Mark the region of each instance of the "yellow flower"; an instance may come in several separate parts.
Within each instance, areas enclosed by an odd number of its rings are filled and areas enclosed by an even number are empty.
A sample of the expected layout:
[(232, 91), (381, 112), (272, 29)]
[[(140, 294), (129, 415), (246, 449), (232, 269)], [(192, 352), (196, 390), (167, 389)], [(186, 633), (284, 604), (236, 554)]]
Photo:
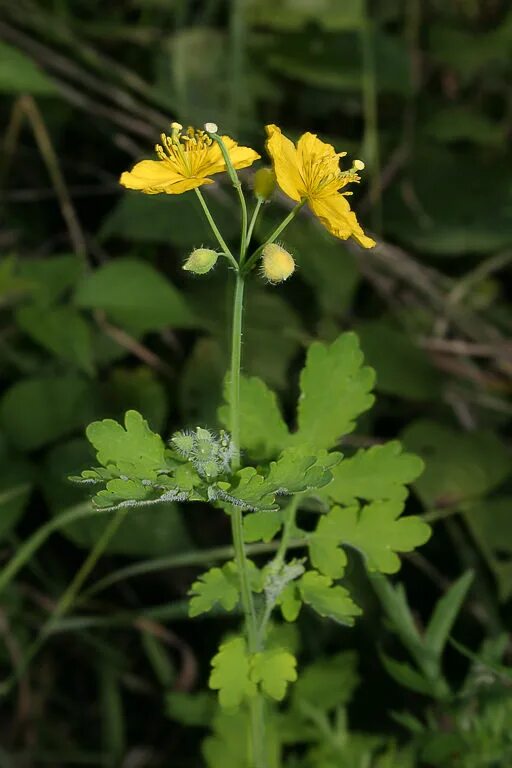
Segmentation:
[[(165, 193), (170, 194), (180, 194), (205, 184), (212, 184), (211, 175), (225, 171), (226, 167), (219, 145), (205, 131), (188, 128), (184, 133), (180, 123), (172, 123), (171, 128), (171, 135), (161, 134), (162, 145), (157, 144), (155, 148), (159, 160), (144, 160), (136, 164), (130, 172), (125, 172), (121, 175), (120, 183), (130, 189), (140, 190), (147, 194)], [(238, 169), (250, 166), (260, 156), (250, 148), (238, 146), (236, 142), (229, 137), (223, 135), (222, 140), (226, 147), (234, 167)]]
[(314, 134), (306, 133), (300, 138), (296, 146), (274, 125), (267, 125), (266, 129), (268, 137), (266, 147), (272, 160), (278, 184), (286, 195), (298, 202), (305, 199), (313, 212), (327, 229), (335, 236), (341, 239), (346, 239), (352, 236), (365, 248), (372, 248), (376, 242), (365, 235), (346, 198), (351, 192), (339, 192), (349, 184), (361, 180), (357, 172), (364, 167), (364, 163), (356, 160), (350, 169), (344, 171), (339, 168), (339, 158), (345, 156), (346, 152), (336, 153), (332, 146), (323, 142)]

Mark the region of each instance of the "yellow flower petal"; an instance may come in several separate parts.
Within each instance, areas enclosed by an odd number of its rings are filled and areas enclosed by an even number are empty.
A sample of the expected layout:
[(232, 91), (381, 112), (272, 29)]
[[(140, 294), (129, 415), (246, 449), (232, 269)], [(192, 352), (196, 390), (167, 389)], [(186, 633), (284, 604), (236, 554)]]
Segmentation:
[[(221, 136), (222, 140), (228, 152), (234, 168), (239, 169), (247, 167), (260, 158), (260, 155), (249, 147), (239, 146), (234, 140), (227, 136)], [(201, 171), (208, 175), (226, 171), (226, 165), (219, 145), (215, 142), (209, 150), (203, 165), (201, 167)]]
[(168, 161), (143, 160), (135, 165), (131, 172), (125, 172), (121, 175), (120, 182), (125, 188), (143, 191), (148, 194), (164, 193), (171, 194), (178, 194), (207, 183), (213, 183), (210, 179), (194, 177), (190, 178), (185, 178), (174, 170)]
[(266, 130), (268, 138), (266, 144), (266, 149), (272, 160), (278, 184), (285, 194), (289, 196), (292, 200), (299, 201), (306, 195), (306, 189), (299, 165), (299, 159), (297, 150), (292, 142), (282, 134), (281, 130), (276, 126), (272, 124), (266, 126)]
[(335, 150), (333, 146), (320, 140), (315, 134), (307, 132), (301, 136), (297, 144), (299, 164), (302, 169), (302, 175), (305, 181), (309, 197), (321, 196), (330, 196), (346, 183), (340, 175), (339, 160), (340, 155)]
[(376, 245), (375, 241), (366, 235), (357, 220), (355, 213), (351, 210), (348, 202), (343, 195), (336, 193), (329, 197), (321, 197), (309, 201), (309, 205), (312, 210), (329, 232), (338, 238), (345, 240), (352, 236), (357, 240), (362, 247), (367, 248), (371, 248)]

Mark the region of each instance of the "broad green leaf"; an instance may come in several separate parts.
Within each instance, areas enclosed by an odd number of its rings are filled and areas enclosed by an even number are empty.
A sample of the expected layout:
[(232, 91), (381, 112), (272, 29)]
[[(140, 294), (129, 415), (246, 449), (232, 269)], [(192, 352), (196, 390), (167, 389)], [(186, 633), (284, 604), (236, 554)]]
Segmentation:
[(488, 432), (462, 432), (432, 421), (421, 420), (411, 424), (401, 435), (405, 447), (422, 457), (425, 462), (425, 471), (414, 484), (414, 488), (426, 506), (437, 506), (454, 505), (482, 496), (500, 485), (511, 472), (510, 457), (506, 447), (495, 434)]
[(452, 629), (473, 581), (475, 574), (471, 571), (466, 571), (438, 601), (431, 616), (424, 635), (424, 643), (436, 657), (440, 657), (447, 642)]
[(125, 427), (111, 419), (94, 422), (87, 427), (86, 434), (88, 439), (97, 451), (97, 460), (105, 467), (113, 464), (120, 474), (142, 479), (155, 479), (158, 471), (166, 467), (165, 448), (162, 438), (157, 434), (151, 431), (147, 423), (139, 412), (132, 410), (126, 412), (124, 421)]
[[(286, 444), (289, 436), (287, 427), (283, 420), (275, 393), (271, 391), (261, 379), (254, 377), (242, 377), (240, 384), (240, 447), (256, 460), (274, 457)], [(219, 418), (222, 424), (229, 430), (230, 424), (230, 393), (229, 378), (225, 383), (225, 398), (227, 405), (222, 406), (219, 411)]]
[(5, 392), (0, 402), (0, 424), (12, 444), (24, 451), (37, 449), (84, 426), (94, 417), (96, 408), (95, 393), (88, 381), (78, 376), (67, 375), (62, 377), (42, 376), (18, 380), (12, 387)]
[[(122, 237), (131, 243), (147, 242), (152, 243), (172, 243), (177, 246), (186, 248), (195, 246), (199, 243), (211, 243), (213, 247), (218, 247), (194, 193), (187, 195), (144, 195), (136, 192), (123, 194), (120, 200), (104, 221), (100, 233), (103, 240), (112, 237)], [(238, 230), (235, 207), (228, 196), (222, 196), (219, 201), (216, 196), (207, 194), (208, 203), (217, 224), (226, 238), (232, 237)]]
[(352, 600), (348, 591), (343, 587), (333, 585), (332, 579), (315, 571), (307, 571), (299, 582), (299, 589), (303, 600), (313, 608), (320, 616), (329, 618), (339, 623), (350, 626), (354, 625), (354, 617), (359, 615), (363, 612)]
[(386, 444), (373, 446), (368, 449), (361, 449), (352, 457), (345, 459), (332, 470), (333, 481), (320, 493), (338, 503), (346, 505), (353, 504), (357, 498), (369, 501), (382, 500), (404, 501), (408, 494), (407, 484), (415, 480), (423, 472), (424, 464), (419, 457), (402, 451), (402, 446), (397, 440)]
[(400, 517), (403, 511), (403, 504), (398, 501), (376, 501), (360, 508), (356, 505), (347, 508), (335, 507), (325, 516), (320, 518), (317, 529), (310, 539), (310, 553), (313, 564), (327, 575), (334, 577), (342, 575), (346, 561), (346, 556), (342, 550), (336, 549), (336, 543), (350, 546), (361, 552), (370, 571), (378, 571), (384, 573), (396, 573), (400, 567), (400, 560), (396, 553), (410, 551), (426, 542), (431, 534), (431, 528), (419, 518), (414, 516)]
[(295, 447), (284, 450), (278, 460), (270, 463), (270, 467), (266, 475), (259, 474), (255, 467), (247, 467), (237, 472), (238, 485), (229, 488), (229, 484), (219, 484), (219, 498), (229, 501), (248, 510), (256, 511), (260, 509), (272, 510), (276, 508), (275, 499), (276, 494), (285, 495), (300, 493), (310, 489), (322, 487), (328, 483), (332, 477), (330, 469), (340, 461), (340, 454), (336, 453), (329, 454), (324, 450), (317, 451), (316, 455), (303, 448)]
[(51, 78), (28, 56), (18, 49), (0, 40), (0, 93), (19, 94), (27, 93), (39, 96), (56, 96), (59, 92)]
[(319, 711), (328, 711), (340, 706), (344, 706), (349, 703), (360, 680), (356, 670), (357, 666), (357, 654), (352, 651), (346, 651), (327, 658), (322, 658), (315, 661), (301, 670), (299, 678), (293, 690), (293, 705), (299, 709), (302, 701)]
[(73, 254), (62, 254), (54, 256), (50, 256), (43, 259), (24, 259), (19, 261), (18, 268), (20, 279), (27, 282), (30, 287), (30, 297), (38, 304), (47, 305), (52, 304), (63, 298), (84, 274), (86, 269), (84, 259)]
[(189, 614), (192, 618), (211, 610), (214, 605), (219, 604), (227, 611), (233, 611), (239, 599), (239, 592), (236, 573), (232, 563), (227, 563), (221, 568), (215, 567), (204, 573), (193, 583), (190, 591), (191, 599), (189, 605)]
[(219, 691), (219, 704), (226, 709), (236, 709), (246, 697), (253, 696), (256, 692), (256, 684), (250, 679), (250, 658), (247, 651), (245, 640), (241, 637), (235, 637), (221, 644), (218, 652), (212, 660), (212, 670), (209, 680), (209, 687)]
[(315, 341), (309, 348), (305, 366), (300, 377), (301, 391), (298, 412), (298, 431), (292, 436), (294, 444), (305, 444), (320, 448), (330, 448), (336, 444), (340, 438), (354, 429), (356, 417), (370, 408), (375, 400), (370, 393), (374, 382), (374, 373), (371, 368), (363, 367), (363, 357), (357, 337), (353, 332), (341, 334), (336, 341), (329, 345)]
[(251, 679), (256, 683), (260, 685), (262, 690), (269, 696), (277, 701), (282, 701), (286, 693), (287, 687), (289, 682), (294, 682), (297, 680), (296, 659), (289, 651), (281, 648), (275, 648), (256, 653), (251, 660)]
[(89, 374), (94, 374), (94, 368), (91, 330), (87, 321), (77, 310), (69, 306), (60, 306), (48, 307), (37, 305), (21, 307), (16, 314), (16, 320), (21, 329), (35, 341), (53, 354)]
[(141, 366), (137, 368), (113, 368), (103, 388), (103, 393), (108, 413), (119, 419), (129, 410), (136, 410), (143, 413), (151, 428), (157, 431), (163, 429), (168, 415), (168, 404), (166, 387), (158, 376), (149, 367)]
[(280, 511), (275, 510), (273, 511), (260, 511), (247, 514), (244, 518), (244, 540), (248, 543), (259, 541), (270, 542), (280, 529), (282, 525), (282, 516)]
[(135, 332), (146, 332), (152, 330), (159, 330), (167, 326), (185, 328), (197, 325), (191, 312), (181, 294), (164, 276), (147, 263), (133, 258), (119, 258), (102, 266), (87, 276), (79, 283), (75, 296), (76, 305), (83, 308), (104, 310), (113, 321)]
[(377, 391), (411, 400), (429, 401), (440, 397), (444, 381), (442, 375), (431, 363), (425, 351), (417, 347), (405, 332), (391, 326), (385, 321), (379, 319), (358, 324), (356, 328), (366, 362), (375, 369), (376, 377), (375, 387)]

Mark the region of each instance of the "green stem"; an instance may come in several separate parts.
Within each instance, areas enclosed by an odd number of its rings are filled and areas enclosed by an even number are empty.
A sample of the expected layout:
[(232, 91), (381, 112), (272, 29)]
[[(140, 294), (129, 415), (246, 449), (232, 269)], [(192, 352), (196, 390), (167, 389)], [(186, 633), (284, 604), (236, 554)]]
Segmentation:
[(208, 135), (218, 144), (223, 156), (230, 179), (239, 199), (242, 217), (242, 221), (240, 247), (240, 264), (242, 264), (245, 258), (247, 248), (248, 226), (248, 219), (247, 206), (241, 183), (236, 170), (233, 165), (227, 148), (219, 135), (215, 133), (208, 132)]
[(235, 449), (232, 464), (233, 471), (237, 470), (240, 464), (240, 381), (241, 359), (242, 326), (244, 291), (245, 284), (243, 274), (237, 273), (236, 280), (233, 310), (231, 349), (230, 388), (230, 430)]
[(0, 593), (5, 589), (18, 572), (30, 559), (33, 554), (46, 540), (53, 532), (77, 520), (87, 517), (109, 514), (109, 510), (97, 509), (91, 506), (89, 501), (61, 514), (42, 526), (28, 539), (24, 543), (7, 564), (0, 572)]
[(225, 256), (231, 263), (236, 270), (238, 270), (238, 265), (232, 253), (221, 234), (211, 214), (203, 195), (199, 189), (195, 187), (195, 192), (202, 207), (203, 211), (214, 234)]
[(295, 206), (289, 214), (271, 234), (267, 239), (249, 258), (244, 265), (244, 274), (248, 273), (252, 268), (260, 256), (266, 245), (274, 242), (285, 229), (293, 220), (297, 214), (303, 207), (307, 201), (304, 199), (295, 205)]
[[(215, 562), (231, 560), (234, 556), (234, 549), (231, 545), (203, 550), (186, 552), (160, 558), (133, 563), (117, 570), (100, 579), (80, 594), (80, 604), (117, 583), (125, 579), (164, 570), (189, 566), (210, 565)], [(262, 543), (246, 544), (246, 554), (252, 555), (275, 553), (279, 545), (275, 542)], [(306, 546), (306, 541), (302, 539), (294, 539), (288, 543), (288, 548), (298, 549)]]
[[(235, 451), (232, 461), (232, 470), (236, 471), (240, 465), (240, 387), (244, 278), (239, 271), (236, 280), (233, 308), (232, 340), (230, 381), (230, 429)], [(241, 604), (244, 616), (249, 653), (253, 654), (258, 651), (258, 628), (245, 551), (242, 510), (233, 504), (231, 511), (231, 525), (235, 559), (240, 585)], [(250, 702), (250, 714), (254, 768), (267, 768), (265, 738), (264, 705), (262, 697), (259, 692)]]
[(97, 540), (93, 548), (89, 553), (67, 588), (58, 601), (47, 624), (43, 628), (42, 633), (45, 634), (50, 632), (53, 626), (54, 622), (65, 614), (71, 606), (75, 600), (79, 591), (105, 550), (112, 538), (118, 530), (128, 511), (128, 508), (120, 508), (116, 513)]
[(254, 209), (248, 229), (247, 233), (247, 237), (246, 248), (249, 248), (253, 233), (256, 222), (260, 212), (262, 206), (265, 201), (261, 198), (258, 197), (256, 205)]
[[(291, 538), (292, 533), (295, 526), (296, 514), (300, 500), (300, 496), (294, 496), (287, 507), (284, 511), (285, 521), (282, 536), (273, 563), (280, 569), (284, 564), (287, 550), (291, 546), (293, 546)], [(268, 623), (271, 619), (272, 613), (275, 607), (275, 602), (267, 601), (265, 609), (258, 628), (258, 646), (260, 650), (264, 647), (265, 640)]]

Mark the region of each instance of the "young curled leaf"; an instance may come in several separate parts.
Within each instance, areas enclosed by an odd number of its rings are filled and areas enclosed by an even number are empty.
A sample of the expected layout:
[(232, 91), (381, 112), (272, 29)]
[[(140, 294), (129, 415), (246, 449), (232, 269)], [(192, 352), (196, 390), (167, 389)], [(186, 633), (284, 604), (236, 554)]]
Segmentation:
[(308, 604), (320, 615), (331, 619), (341, 624), (352, 626), (354, 622), (354, 617), (362, 613), (361, 609), (353, 602), (348, 591), (342, 586), (335, 586), (330, 578), (322, 575), (316, 571), (309, 571), (300, 579), (299, 588), (303, 601)]

